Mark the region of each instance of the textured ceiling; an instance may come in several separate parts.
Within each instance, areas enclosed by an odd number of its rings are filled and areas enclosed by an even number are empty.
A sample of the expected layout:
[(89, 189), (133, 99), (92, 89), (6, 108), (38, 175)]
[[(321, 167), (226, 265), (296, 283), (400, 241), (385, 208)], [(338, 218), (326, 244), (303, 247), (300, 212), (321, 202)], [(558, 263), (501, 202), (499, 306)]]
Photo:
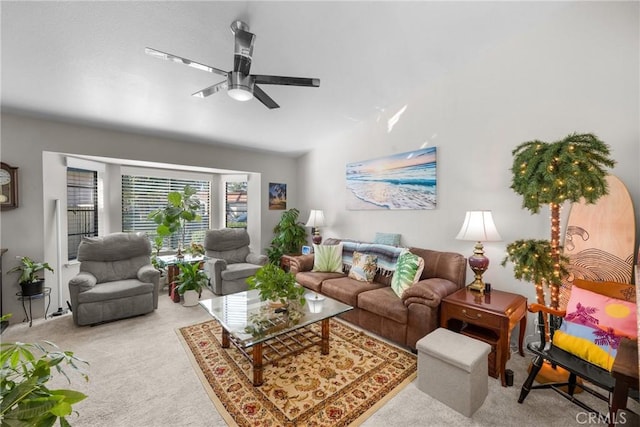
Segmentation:
[[(232, 145), (296, 155), (361, 122), (386, 114), (390, 118), (400, 105), (439, 76), (480, 57), (483, 51), (544, 20), (562, 2), (214, 2), (62, 2), (1, 2), (2, 110), (205, 143)], [(252, 73), (320, 78), (320, 88), (269, 86), (262, 87), (282, 108), (270, 110), (257, 101), (237, 102), (221, 92), (202, 100), (189, 94), (222, 80), (220, 76), (144, 55), (147, 46), (229, 71), (233, 65), (233, 35), (228, 27), (235, 19), (245, 20), (256, 35), (252, 67)]]

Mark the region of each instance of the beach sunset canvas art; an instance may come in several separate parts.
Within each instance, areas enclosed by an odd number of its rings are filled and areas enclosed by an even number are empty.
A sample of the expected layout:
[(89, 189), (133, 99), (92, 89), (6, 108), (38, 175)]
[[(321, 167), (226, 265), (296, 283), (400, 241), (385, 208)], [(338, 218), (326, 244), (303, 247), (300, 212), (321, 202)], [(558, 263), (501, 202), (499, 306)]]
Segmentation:
[(437, 176), (436, 171), (436, 147), (422, 149), (364, 161), (348, 163), (346, 167), (347, 209), (356, 210), (385, 209), (408, 209), (412, 210), (435, 209), (437, 204), (436, 197)]

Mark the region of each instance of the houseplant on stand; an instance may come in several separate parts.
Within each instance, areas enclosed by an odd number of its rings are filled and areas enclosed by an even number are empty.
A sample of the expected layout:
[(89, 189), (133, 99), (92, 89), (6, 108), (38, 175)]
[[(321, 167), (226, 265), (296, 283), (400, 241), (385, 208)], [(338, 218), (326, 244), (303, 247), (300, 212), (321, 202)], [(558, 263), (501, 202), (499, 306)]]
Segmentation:
[(182, 253), (183, 249), (186, 232), (186, 223), (192, 221), (198, 221), (202, 218), (198, 212), (201, 208), (201, 201), (196, 195), (196, 190), (187, 184), (181, 192), (170, 192), (167, 196), (167, 206), (163, 208), (153, 211), (147, 216), (157, 224), (156, 231), (158, 237), (163, 238), (172, 236), (175, 233), (180, 233), (178, 244), (177, 254), (178, 258), (184, 257)]
[(202, 290), (207, 284), (208, 278), (204, 270), (200, 269), (200, 263), (191, 263), (183, 262), (178, 264), (180, 272), (176, 280), (177, 286), (176, 291), (184, 297), (184, 306), (188, 307), (197, 305)]
[(22, 296), (30, 296), (42, 294), (44, 287), (44, 278), (40, 277), (39, 273), (45, 269), (54, 272), (47, 262), (36, 262), (28, 257), (24, 256), (20, 258), (20, 264), (6, 272), (9, 273), (18, 271), (22, 272), (18, 280), (21, 287)]
[(282, 255), (287, 254), (295, 254), (300, 253), (302, 247), (307, 241), (307, 231), (302, 222), (298, 221), (299, 213), (299, 209), (293, 208), (282, 213), (280, 221), (274, 228), (274, 237), (271, 242), (271, 246), (266, 250), (270, 263), (279, 264)]

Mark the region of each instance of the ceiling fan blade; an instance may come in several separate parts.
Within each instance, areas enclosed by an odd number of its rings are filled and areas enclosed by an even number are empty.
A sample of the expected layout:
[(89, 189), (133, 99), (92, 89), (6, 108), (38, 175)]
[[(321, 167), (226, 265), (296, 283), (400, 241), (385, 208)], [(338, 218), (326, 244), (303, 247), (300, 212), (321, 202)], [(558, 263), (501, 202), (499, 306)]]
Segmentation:
[(174, 62), (181, 63), (194, 68), (205, 71), (218, 74), (227, 77), (228, 72), (220, 69), (203, 64), (184, 58), (168, 53), (160, 51), (147, 47), (145, 49), (145, 53), (149, 55), (160, 59), (169, 60)]
[(260, 88), (256, 85), (254, 85), (253, 90), (253, 92), (254, 96), (268, 108), (271, 109), (279, 108), (279, 105)]
[(221, 90), (226, 90), (228, 86), (228, 81), (224, 80), (226, 81), (223, 81), (208, 87), (200, 91), (193, 93), (192, 96), (197, 97), (204, 98), (216, 93)]
[(256, 75), (252, 75), (256, 84), (288, 85), (299, 86), (316, 87), (320, 87), (320, 79), (314, 78), (308, 78), (288, 77), (278, 76)]

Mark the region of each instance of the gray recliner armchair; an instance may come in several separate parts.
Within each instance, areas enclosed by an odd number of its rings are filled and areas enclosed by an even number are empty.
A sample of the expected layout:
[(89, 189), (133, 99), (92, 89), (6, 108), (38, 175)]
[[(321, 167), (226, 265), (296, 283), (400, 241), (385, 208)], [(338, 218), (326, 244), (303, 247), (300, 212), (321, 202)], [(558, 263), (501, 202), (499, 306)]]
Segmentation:
[(80, 261), (80, 272), (69, 281), (69, 287), (73, 320), (76, 325), (89, 325), (149, 313), (156, 309), (158, 305), (159, 282), (160, 272), (153, 267), (150, 261), (151, 245), (147, 236), (143, 233), (124, 233), (120, 232), (101, 237), (83, 238), (78, 248), (78, 261)]
[(205, 254), (208, 258), (205, 264), (205, 270), (209, 278), (209, 286), (216, 295), (224, 295), (244, 291), (248, 289), (246, 281), (247, 277), (254, 275), (259, 268), (267, 263), (268, 259), (266, 255), (251, 253), (249, 246), (250, 240), (249, 235), (245, 229), (236, 229), (226, 228), (214, 230), (207, 230), (204, 242)]

